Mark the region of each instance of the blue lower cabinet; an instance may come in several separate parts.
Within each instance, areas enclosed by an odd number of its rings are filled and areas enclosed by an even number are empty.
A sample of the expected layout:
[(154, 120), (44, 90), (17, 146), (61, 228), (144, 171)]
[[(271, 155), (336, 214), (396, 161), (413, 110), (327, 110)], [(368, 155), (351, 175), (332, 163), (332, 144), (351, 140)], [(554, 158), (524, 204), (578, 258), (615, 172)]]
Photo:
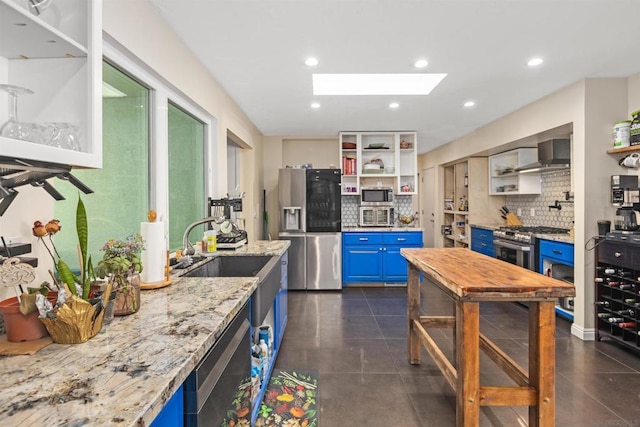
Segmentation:
[(422, 247), (422, 231), (409, 231), (405, 232), (343, 232), (343, 283), (368, 282), (407, 282), (407, 263), (400, 253), (401, 248), (414, 247)]
[(181, 385), (155, 419), (150, 424), (151, 427), (184, 427), (184, 390), (182, 385)]
[(495, 246), (493, 242), (493, 231), (471, 226), (471, 250), (477, 252), (481, 253), (490, 257), (495, 257)]

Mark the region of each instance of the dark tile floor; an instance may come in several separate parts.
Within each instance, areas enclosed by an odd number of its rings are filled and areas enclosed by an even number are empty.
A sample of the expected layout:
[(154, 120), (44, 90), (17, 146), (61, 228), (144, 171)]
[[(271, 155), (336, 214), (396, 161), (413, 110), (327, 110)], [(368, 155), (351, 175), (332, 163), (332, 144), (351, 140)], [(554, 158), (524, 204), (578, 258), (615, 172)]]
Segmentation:
[[(455, 425), (455, 395), (424, 348), (421, 366), (410, 366), (406, 359), (406, 288), (347, 288), (342, 291), (288, 292), (289, 319), (276, 367), (286, 369), (317, 369), (320, 375), (320, 427), (349, 426), (387, 427), (450, 426)], [(570, 335), (570, 324), (558, 317), (556, 339), (556, 426), (640, 426), (640, 357), (608, 342), (584, 342)], [(514, 303), (481, 303), (481, 330), (522, 366), (528, 367), (527, 309)], [(528, 409), (524, 407), (481, 407), (481, 426), (524, 426), (528, 424)], [(448, 315), (453, 313), (452, 303), (434, 287), (423, 288), (423, 306), (429, 314)], [(481, 355), (482, 385), (514, 385), (505, 374), (489, 359)], [(429, 331), (451, 360), (453, 343), (451, 330), (436, 329)]]

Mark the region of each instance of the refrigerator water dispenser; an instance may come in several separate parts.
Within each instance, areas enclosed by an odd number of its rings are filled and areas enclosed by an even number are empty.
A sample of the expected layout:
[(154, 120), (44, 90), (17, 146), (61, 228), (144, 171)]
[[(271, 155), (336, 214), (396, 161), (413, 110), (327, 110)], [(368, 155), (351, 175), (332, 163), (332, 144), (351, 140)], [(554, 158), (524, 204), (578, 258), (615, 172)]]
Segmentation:
[(302, 207), (283, 207), (284, 221), (284, 229), (287, 231), (301, 230), (301, 217)]

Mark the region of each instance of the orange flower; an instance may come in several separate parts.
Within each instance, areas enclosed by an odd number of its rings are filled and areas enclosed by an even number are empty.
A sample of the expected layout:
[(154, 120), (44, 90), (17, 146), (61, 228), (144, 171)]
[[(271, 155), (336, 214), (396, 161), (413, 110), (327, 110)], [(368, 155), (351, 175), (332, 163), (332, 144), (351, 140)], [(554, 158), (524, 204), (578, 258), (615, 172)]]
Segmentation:
[(54, 219), (48, 222), (45, 226), (47, 232), (51, 235), (55, 234), (56, 233), (61, 230), (61, 227), (59, 223), (61, 221)]
[(48, 234), (46, 227), (39, 221), (35, 221), (34, 223), (34, 227), (32, 228), (32, 232), (34, 236), (40, 238)]

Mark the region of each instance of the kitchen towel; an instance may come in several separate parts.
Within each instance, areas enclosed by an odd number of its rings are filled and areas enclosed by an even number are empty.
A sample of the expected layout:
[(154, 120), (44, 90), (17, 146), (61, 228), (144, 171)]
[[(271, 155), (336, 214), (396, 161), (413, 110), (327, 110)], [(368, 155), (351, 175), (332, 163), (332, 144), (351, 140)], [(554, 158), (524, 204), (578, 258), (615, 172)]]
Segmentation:
[(144, 283), (152, 283), (164, 280), (166, 253), (164, 233), (164, 224), (161, 220), (156, 222), (141, 222), (141, 235), (145, 242), (141, 257), (143, 269), (141, 273), (141, 281)]

